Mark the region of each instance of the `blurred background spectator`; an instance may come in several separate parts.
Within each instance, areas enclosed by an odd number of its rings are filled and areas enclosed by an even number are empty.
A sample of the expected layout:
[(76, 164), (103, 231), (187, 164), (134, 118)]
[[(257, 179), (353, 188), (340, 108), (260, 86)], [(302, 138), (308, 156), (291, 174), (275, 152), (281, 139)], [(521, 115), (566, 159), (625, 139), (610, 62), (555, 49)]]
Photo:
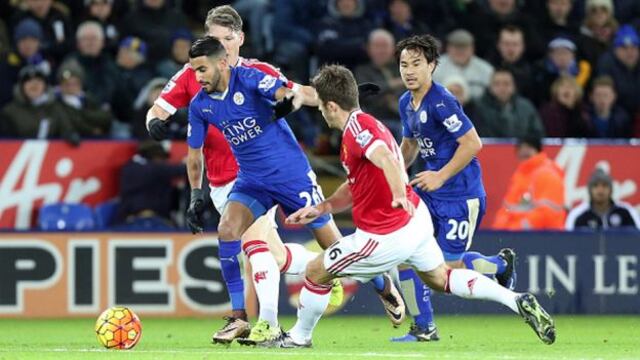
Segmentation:
[(487, 92), (476, 102), (475, 113), (475, 122), (479, 135), (485, 137), (516, 137), (533, 136), (539, 138), (544, 137), (544, 131), (542, 123), (535, 108), (531, 102), (517, 94), (514, 78), (511, 72), (505, 69), (497, 69), (491, 77), (491, 83)]
[(164, 60), (160, 61), (156, 68), (156, 75), (162, 77), (169, 79), (181, 69), (189, 60), (189, 51), (193, 37), (191, 33), (188, 29), (178, 29), (171, 35), (171, 51), (169, 55), (164, 58)]
[(580, 31), (580, 36), (578, 41), (580, 53), (595, 69), (597, 67), (598, 59), (604, 54), (611, 44), (614, 35), (618, 27), (618, 23), (614, 16), (614, 9), (612, 0), (587, 0), (586, 5), (585, 16)]
[(484, 93), (489, 84), (491, 76), (493, 72), (493, 67), (487, 61), (482, 59), (475, 55), (474, 36), (469, 32), (462, 29), (458, 29), (448, 34), (446, 40), (446, 52), (440, 59), (440, 63), (434, 72), (433, 79), (438, 82), (442, 82), (447, 76), (454, 74), (461, 75), (467, 82), (469, 86), (469, 95), (471, 99), (479, 99)]
[(594, 133), (588, 118), (587, 108), (582, 101), (583, 91), (574, 77), (567, 75), (563, 75), (554, 81), (551, 87), (551, 100), (541, 107), (540, 112), (544, 125), (546, 136), (566, 138), (569, 137), (592, 137)]
[(493, 225), (494, 229), (517, 230), (534, 230), (551, 229), (560, 230), (564, 229), (566, 214), (564, 206), (565, 201), (564, 174), (557, 164), (543, 152), (540, 138), (519, 138), (516, 150), (520, 163), (510, 180), (508, 188), (501, 207), (497, 214)]
[(172, 228), (175, 224), (172, 218), (171, 210), (177, 207), (174, 203), (177, 199), (177, 190), (173, 185), (175, 180), (184, 179), (187, 167), (183, 164), (171, 164), (167, 161), (168, 153), (161, 144), (150, 140), (146, 140), (140, 143), (137, 154), (122, 168), (120, 176), (120, 184), (119, 203), (116, 218), (117, 223), (129, 225), (136, 228), (136, 224), (161, 229)]
[(508, 25), (501, 29), (499, 35), (496, 51), (488, 58), (494, 67), (499, 67), (510, 70), (513, 75), (519, 94), (528, 98), (533, 98), (535, 93), (533, 81), (533, 66), (531, 62), (525, 55), (525, 50), (526, 46), (522, 29), (516, 26)]
[(85, 0), (86, 7), (85, 12), (82, 18), (85, 21), (94, 21), (98, 23), (102, 26), (105, 38), (104, 41), (104, 47), (106, 51), (113, 55), (117, 52), (118, 42), (119, 44), (120, 31), (116, 21), (113, 6), (113, 0)]
[(593, 129), (595, 137), (604, 138), (623, 138), (630, 134), (632, 125), (631, 119), (624, 109), (616, 105), (616, 92), (613, 80), (611, 77), (605, 75), (594, 79), (590, 97), (590, 106), (589, 113), (590, 127)]
[(613, 201), (613, 181), (610, 175), (601, 169), (596, 169), (592, 174), (588, 182), (589, 201), (584, 202), (570, 211), (567, 217), (566, 224), (566, 230), (591, 229), (589, 230), (618, 229), (623, 228), (640, 230), (640, 218), (634, 208), (625, 202)]
[(47, 139), (54, 138), (62, 138), (73, 142), (77, 142), (78, 137), (70, 121), (48, 87), (46, 75), (38, 67), (28, 66), (20, 71), (13, 101), (2, 109), (0, 117), (0, 133), (5, 137)]
[(384, 27), (391, 32), (394, 38), (401, 39), (414, 35), (424, 34), (431, 32), (430, 28), (424, 23), (415, 17), (412, 8), (412, 6), (408, 0), (390, 0), (388, 7), (388, 15), (385, 20)]

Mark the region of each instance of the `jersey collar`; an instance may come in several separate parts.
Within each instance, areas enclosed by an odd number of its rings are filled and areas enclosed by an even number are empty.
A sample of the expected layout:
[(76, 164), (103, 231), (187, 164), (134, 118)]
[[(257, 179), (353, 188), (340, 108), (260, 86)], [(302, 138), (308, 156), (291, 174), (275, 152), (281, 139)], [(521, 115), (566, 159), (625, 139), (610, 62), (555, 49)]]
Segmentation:
[(354, 110), (350, 113), (347, 121), (343, 130), (343, 134), (352, 122), (356, 120), (358, 115), (362, 114), (364, 112), (360, 109), (355, 109), (357, 110)]
[[(227, 87), (224, 92), (221, 93), (217, 92), (209, 94), (207, 95), (211, 98), (215, 100), (224, 100), (230, 89), (232, 85), (234, 77), (232, 73), (231, 75), (229, 83)], [(234, 67), (230, 67), (231, 73), (234, 69)]]

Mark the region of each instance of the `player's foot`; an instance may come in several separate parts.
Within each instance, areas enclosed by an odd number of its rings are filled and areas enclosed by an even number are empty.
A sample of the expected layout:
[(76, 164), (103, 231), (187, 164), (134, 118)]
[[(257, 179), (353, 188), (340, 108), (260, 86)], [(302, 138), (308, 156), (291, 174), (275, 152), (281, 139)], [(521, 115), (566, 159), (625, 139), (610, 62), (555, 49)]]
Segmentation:
[(242, 319), (231, 317), (223, 317), (227, 321), (225, 325), (212, 336), (212, 343), (228, 344), (232, 342), (235, 338), (243, 338), (248, 336), (250, 332), (250, 324), (246, 321)]
[(545, 311), (532, 294), (526, 293), (519, 296), (516, 301), (520, 314), (536, 333), (541, 340), (546, 344), (554, 344), (556, 335), (554, 321), (549, 314)]
[(383, 291), (377, 291), (380, 299), (382, 302), (387, 315), (394, 327), (398, 327), (405, 320), (405, 303), (393, 282), (391, 278), (388, 274), (383, 274), (385, 285)]
[(282, 334), (282, 330), (279, 327), (275, 328), (271, 327), (269, 323), (265, 320), (259, 320), (251, 329), (248, 337), (244, 338), (238, 338), (237, 342), (242, 345), (252, 346), (269, 347), (273, 347), (275, 343), (279, 340)]
[(516, 280), (517, 280), (515, 267), (516, 261), (516, 255), (514, 250), (509, 248), (502, 248), (498, 254), (499, 257), (505, 261), (506, 265), (505, 271), (503, 273), (495, 275), (496, 279), (500, 285), (511, 290), (514, 290), (516, 285)]
[(311, 348), (312, 344), (311, 340), (302, 343), (298, 343), (291, 337), (289, 333), (283, 333), (278, 342), (277, 347), (284, 348)]
[(390, 339), (393, 342), (415, 342), (438, 341), (439, 338), (436, 326), (430, 329), (421, 328), (413, 323), (410, 328), (409, 332), (405, 335), (400, 337), (394, 337)]
[(332, 285), (331, 293), (330, 294), (329, 305), (336, 307), (340, 306), (342, 304), (344, 296), (344, 290), (341, 281), (338, 279), (334, 279)]

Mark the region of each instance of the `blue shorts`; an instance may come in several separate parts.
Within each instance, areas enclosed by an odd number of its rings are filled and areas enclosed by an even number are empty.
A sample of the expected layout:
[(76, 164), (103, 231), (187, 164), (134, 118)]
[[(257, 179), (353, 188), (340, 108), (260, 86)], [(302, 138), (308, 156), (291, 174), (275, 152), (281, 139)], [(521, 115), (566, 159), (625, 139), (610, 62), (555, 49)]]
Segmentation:
[(471, 246), (474, 233), (478, 228), (486, 210), (486, 197), (454, 201), (433, 199), (422, 194), (421, 195), (429, 210), (433, 223), (436, 240), (444, 255), (445, 261), (458, 261), (462, 256)]
[[(306, 176), (292, 177), (287, 183), (274, 184), (270, 184), (244, 176), (239, 176), (231, 191), (228, 200), (239, 202), (248, 207), (256, 218), (264, 214), (269, 209), (278, 203), (281, 207), (287, 216), (303, 207), (316, 205), (324, 200), (321, 189), (315, 180), (315, 175), (311, 170)], [(316, 229), (321, 227), (328, 223), (332, 218), (330, 214), (326, 214), (305, 225), (311, 229)]]

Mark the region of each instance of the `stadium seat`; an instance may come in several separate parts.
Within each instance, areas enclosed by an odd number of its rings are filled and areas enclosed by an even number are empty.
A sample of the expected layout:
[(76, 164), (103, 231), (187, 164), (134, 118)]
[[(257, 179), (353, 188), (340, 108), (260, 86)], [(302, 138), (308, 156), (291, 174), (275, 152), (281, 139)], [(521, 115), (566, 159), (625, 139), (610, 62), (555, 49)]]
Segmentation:
[(112, 224), (117, 211), (119, 201), (117, 199), (113, 199), (101, 203), (96, 205), (94, 209), (96, 224), (96, 229), (103, 230), (107, 228)]
[(57, 203), (53, 204), (45, 205), (40, 209), (38, 223), (41, 230), (52, 231), (74, 231), (93, 230), (95, 226), (95, 222), (92, 209), (88, 205), (80, 204)]

